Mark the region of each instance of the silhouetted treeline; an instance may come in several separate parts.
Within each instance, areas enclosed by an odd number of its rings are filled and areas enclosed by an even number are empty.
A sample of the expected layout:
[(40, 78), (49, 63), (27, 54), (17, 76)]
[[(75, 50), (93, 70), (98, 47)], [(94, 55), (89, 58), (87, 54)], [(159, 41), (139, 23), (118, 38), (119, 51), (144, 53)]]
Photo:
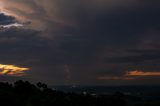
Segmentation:
[[(128, 95), (123, 95), (122, 93), (118, 92), (111, 96), (104, 95), (98, 96), (85, 93), (86, 94), (66, 93), (62, 92), (50, 89), (51, 88), (48, 88), (46, 84), (40, 83), (40, 82), (35, 85), (30, 83), (27, 81), (21, 81), (21, 80), (14, 83), (15, 84), (3, 83), (1, 81), (0, 86), (0, 106), (152, 106), (154, 105), (146, 104), (143, 102), (141, 103), (142, 100), (138, 98), (134, 97), (126, 96)], [(131, 103), (135, 101), (140, 101), (140, 103), (139, 104), (133, 103)], [(133, 101), (129, 101), (131, 100), (128, 98), (132, 98)], [(155, 104), (154, 106), (160, 106)]]

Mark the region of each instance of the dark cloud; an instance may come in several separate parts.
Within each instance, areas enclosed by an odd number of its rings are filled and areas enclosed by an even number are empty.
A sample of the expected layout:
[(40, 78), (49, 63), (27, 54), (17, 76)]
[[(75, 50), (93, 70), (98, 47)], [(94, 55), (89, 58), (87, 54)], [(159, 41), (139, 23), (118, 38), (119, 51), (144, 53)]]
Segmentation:
[[(159, 65), (160, 57), (159, 52), (160, 41), (159, 33), (160, 17), (158, 1), (139, 1), (123, 0), (119, 1), (115, 0), (91, 0), (93, 1), (85, 0), (78, 1), (71, 0), (67, 1), (51, 0), (12, 0), (2, 1), (8, 5), (4, 5), (5, 9), (11, 13), (13, 17), (10, 16), (0, 15), (0, 23), (14, 22), (16, 20), (23, 22), (31, 22), (20, 29), (14, 27), (0, 31), (0, 46), (3, 52), (0, 52), (0, 62), (4, 64), (14, 64), (26, 67), (30, 67), (31, 69), (26, 77), (31, 80), (41, 80), (51, 84), (64, 84), (68, 83), (85, 84), (97, 84), (101, 83), (95, 79), (99, 75), (111, 75), (111, 76), (124, 74), (126, 70), (130, 69), (127, 65), (136, 66)], [(109, 84), (112, 82), (101, 82), (104, 84)], [(123, 83), (130, 83), (124, 81)], [(21, 8), (17, 8), (18, 5)]]
[(15, 17), (5, 15), (4, 13), (0, 13), (0, 25), (6, 25), (15, 23)]
[[(150, 62), (154, 62), (155, 59), (156, 60), (160, 61), (158, 60), (160, 60), (160, 56), (159, 53), (148, 54), (146, 53), (144, 54), (143, 54), (132, 56), (120, 57), (109, 59), (108, 60), (107, 58), (108, 62), (113, 62), (117, 63), (115, 62), (124, 63), (137, 63)], [(158, 61), (155, 61), (156, 62)]]

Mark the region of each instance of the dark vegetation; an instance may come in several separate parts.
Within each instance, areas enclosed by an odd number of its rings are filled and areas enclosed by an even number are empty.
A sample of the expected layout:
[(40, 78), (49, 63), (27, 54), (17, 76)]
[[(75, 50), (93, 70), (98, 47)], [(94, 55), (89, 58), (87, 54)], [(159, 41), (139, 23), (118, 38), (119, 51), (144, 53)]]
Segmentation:
[(26, 81), (20, 81), (22, 80), (15, 82), (14, 84), (4, 83), (1, 82), (0, 85), (0, 106), (160, 106), (160, 104), (158, 103), (154, 103), (142, 100), (141, 98), (130, 96), (125, 95), (119, 92), (118, 92), (113, 95), (108, 96), (106, 95), (100, 95), (98, 96), (85, 93), (86, 94), (66, 93), (62, 92), (50, 89), (51, 88), (48, 88), (46, 84), (40, 83), (40, 82), (35, 85), (30, 83)]

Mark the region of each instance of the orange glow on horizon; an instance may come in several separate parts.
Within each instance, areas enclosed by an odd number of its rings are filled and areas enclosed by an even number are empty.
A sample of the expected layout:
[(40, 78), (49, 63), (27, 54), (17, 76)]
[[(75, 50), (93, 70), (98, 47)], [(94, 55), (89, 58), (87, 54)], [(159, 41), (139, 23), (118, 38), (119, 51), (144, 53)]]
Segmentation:
[(0, 64), (0, 75), (4, 75), (13, 76), (24, 76), (25, 75), (25, 71), (29, 70), (29, 68), (24, 68), (13, 65), (6, 65)]
[(136, 71), (131, 71), (126, 73), (126, 76), (160, 76), (160, 72), (144, 72), (140, 70), (134, 70)]
[(160, 76), (160, 72), (146, 72), (139, 70), (135, 70), (133, 71), (127, 72), (123, 75), (119, 76), (100, 76), (95, 79), (100, 80), (133, 80), (138, 78), (135, 76), (142, 76), (140, 77), (149, 76)]
[(134, 78), (132, 77), (127, 77), (121, 76), (123, 77), (113, 76), (112, 77), (106, 76), (100, 76), (102, 77), (97, 77), (98, 80), (134, 80)]

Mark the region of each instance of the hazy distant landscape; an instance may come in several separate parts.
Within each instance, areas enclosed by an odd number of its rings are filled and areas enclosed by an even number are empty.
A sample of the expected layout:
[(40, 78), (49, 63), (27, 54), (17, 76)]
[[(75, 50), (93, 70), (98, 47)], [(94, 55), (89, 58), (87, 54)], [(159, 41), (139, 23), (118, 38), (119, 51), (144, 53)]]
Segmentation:
[(49, 88), (46, 84), (40, 82), (34, 85), (27, 81), (18, 80), (13, 84), (12, 84), (1, 82), (0, 85), (0, 94), (1, 104), (4, 106), (12, 106), (10, 105), (17, 106), (118, 106), (159, 106), (160, 104), (160, 92), (159, 87), (153, 88), (145, 86), (136, 86), (138, 87), (131, 86), (115, 87), (117, 86), (112, 87), (98, 86), (93, 86), (87, 87), (83, 86), (79, 87), (68, 86), (64, 86), (54, 87), (54, 89)]
[(152, 98), (157, 99), (155, 98), (159, 99), (158, 98), (160, 99), (160, 86), (157, 85), (153, 86), (145, 85), (147, 86), (138, 85), (140, 86), (52, 86), (53, 90), (57, 90), (65, 92), (70, 92), (81, 93), (86, 92), (91, 94), (102, 95), (111, 95), (115, 93), (116, 92), (120, 92), (127, 95), (140, 96), (138, 97), (150, 98), (150, 99)]
[(79, 93), (77, 94), (89, 93), (89, 94), (98, 96), (101, 95), (112, 95), (116, 93), (116, 92), (120, 92), (125, 95), (138, 97), (142, 99), (148, 101), (146, 100), (153, 101), (159, 101), (160, 99), (160, 86), (156, 85), (152, 86), (147, 85), (145, 86), (140, 85), (138, 86), (52, 86), (53, 90), (57, 90), (62, 91), (67, 93), (72, 92)]

